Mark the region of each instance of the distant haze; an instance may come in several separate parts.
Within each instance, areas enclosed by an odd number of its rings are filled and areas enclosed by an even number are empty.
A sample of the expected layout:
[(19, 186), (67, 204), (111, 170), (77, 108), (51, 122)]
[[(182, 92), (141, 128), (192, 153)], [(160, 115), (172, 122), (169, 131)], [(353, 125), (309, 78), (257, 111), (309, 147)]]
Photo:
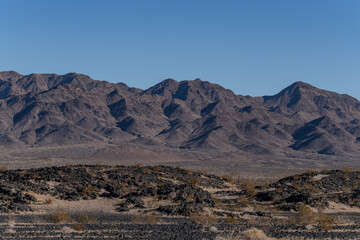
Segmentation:
[(195, 1), (141, 0), (134, 1), (101, 0), (74, 1), (70, 0), (54, 1), (42, 0), (5, 0), (0, 2), (1, 35), (0, 40), (0, 71), (13, 70), (23, 74), (38, 73), (51, 73), (64, 74), (70, 72), (80, 72), (91, 76), (95, 79), (116, 82), (125, 82), (130, 86), (145, 89), (164, 79), (173, 78), (179, 81), (197, 78), (219, 84), (240, 94), (248, 94), (254, 96), (272, 95), (296, 81), (303, 81), (323, 89), (349, 94), (360, 100), (360, 1), (310, 0), (297, 1), (279, 0), (270, 1), (266, 0), (228, 1), (199, 0)]

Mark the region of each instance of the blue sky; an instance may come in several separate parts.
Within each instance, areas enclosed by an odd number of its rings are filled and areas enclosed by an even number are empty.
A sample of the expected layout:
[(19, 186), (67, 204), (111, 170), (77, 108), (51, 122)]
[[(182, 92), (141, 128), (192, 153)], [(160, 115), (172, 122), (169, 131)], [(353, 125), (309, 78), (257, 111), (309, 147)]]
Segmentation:
[(0, 70), (15, 70), (22, 74), (37, 73), (53, 73), (64, 74), (68, 72), (84, 73), (95, 79), (113, 82), (124, 82), (128, 85), (145, 89), (167, 78), (173, 78), (177, 80), (189, 80), (197, 78), (219, 84), (239, 94), (257, 96), (274, 94), (295, 81), (304, 81), (321, 88), (351, 95), (360, 99), (360, 0), (229, 0), (180, 0), (37, 0), (0, 0)]

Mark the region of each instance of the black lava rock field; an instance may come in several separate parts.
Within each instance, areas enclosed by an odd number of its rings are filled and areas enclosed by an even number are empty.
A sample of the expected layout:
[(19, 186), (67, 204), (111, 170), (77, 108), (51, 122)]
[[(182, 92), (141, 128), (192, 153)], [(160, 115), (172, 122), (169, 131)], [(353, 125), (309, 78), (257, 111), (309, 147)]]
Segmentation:
[(260, 181), (252, 181), (234, 176), (221, 176), (174, 167), (162, 166), (114, 166), (92, 165), (67, 165), (69, 166), (31, 169), (13, 170), (1, 169), (0, 174), (0, 229), (1, 239), (213, 239), (221, 240), (240, 239), (360, 239), (360, 203), (359, 199), (360, 189), (360, 172), (347, 168), (336, 170), (309, 171), (291, 176), (266, 184)]

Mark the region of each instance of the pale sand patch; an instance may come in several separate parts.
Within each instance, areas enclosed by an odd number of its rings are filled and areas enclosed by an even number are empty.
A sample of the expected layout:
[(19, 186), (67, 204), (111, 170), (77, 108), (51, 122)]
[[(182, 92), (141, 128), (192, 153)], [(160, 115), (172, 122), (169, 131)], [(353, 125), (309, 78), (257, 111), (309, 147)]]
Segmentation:
[(241, 218), (247, 220), (255, 219), (256, 217), (256, 216), (248, 214), (244, 214), (244, 215), (239, 218)]
[[(70, 201), (57, 199), (50, 195), (43, 195), (31, 193), (38, 199), (38, 202), (29, 205), (35, 210), (41, 213), (52, 211), (55, 209), (63, 209), (66, 211), (77, 213), (78, 212), (87, 212), (92, 213), (90, 212), (98, 213), (96, 212), (107, 213), (118, 213), (115, 211), (116, 205), (120, 203), (119, 199), (98, 198), (94, 200), (88, 200)], [(46, 199), (51, 199), (50, 205), (45, 203)]]
[(329, 176), (330, 175), (320, 174), (315, 176), (310, 180), (313, 181), (318, 181), (325, 177)]
[(50, 187), (52, 189), (59, 185), (61, 183), (53, 181), (52, 181), (48, 181), (46, 182)]
[(274, 240), (274, 238), (267, 237), (263, 231), (255, 228), (251, 228), (251, 229), (246, 230), (241, 233), (245, 236), (253, 240)]
[(330, 201), (327, 203), (330, 205), (321, 212), (327, 213), (331, 213), (346, 212), (354, 212), (358, 213), (360, 212), (360, 208), (356, 207), (354, 207), (348, 206), (343, 204)]

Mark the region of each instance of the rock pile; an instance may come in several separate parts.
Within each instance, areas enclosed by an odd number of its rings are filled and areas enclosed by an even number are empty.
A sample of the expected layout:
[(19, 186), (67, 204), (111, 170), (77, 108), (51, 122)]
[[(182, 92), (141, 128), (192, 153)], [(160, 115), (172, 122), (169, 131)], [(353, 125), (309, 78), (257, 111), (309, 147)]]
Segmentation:
[(350, 206), (360, 207), (360, 172), (345, 168), (342, 170), (324, 170), (320, 172), (316, 171), (308, 171), (308, 172), (287, 177), (267, 186), (266, 188), (258, 192), (255, 198), (259, 201), (270, 201), (282, 210), (287, 210), (296, 209), (297, 203), (303, 203), (315, 207), (324, 207), (328, 206), (329, 201), (340, 203)]
[(162, 201), (168, 204), (158, 206), (157, 210), (168, 214), (185, 215), (200, 211), (205, 207), (214, 207), (214, 202), (210, 193), (202, 189), (205, 187), (224, 187), (224, 180), (214, 175), (177, 168), (162, 166), (151, 167), (133, 166), (86, 166), (79, 165), (75, 166), (54, 167), (24, 170), (6, 170), (0, 172), (0, 212), (19, 211), (28, 211), (32, 209), (27, 205), (38, 200), (31, 193), (42, 194), (47, 194), (63, 200), (76, 201), (82, 199), (87, 200), (99, 198), (118, 198), (120, 202), (117, 211), (126, 211), (132, 208), (144, 208), (144, 198), (151, 198), (155, 201)]

